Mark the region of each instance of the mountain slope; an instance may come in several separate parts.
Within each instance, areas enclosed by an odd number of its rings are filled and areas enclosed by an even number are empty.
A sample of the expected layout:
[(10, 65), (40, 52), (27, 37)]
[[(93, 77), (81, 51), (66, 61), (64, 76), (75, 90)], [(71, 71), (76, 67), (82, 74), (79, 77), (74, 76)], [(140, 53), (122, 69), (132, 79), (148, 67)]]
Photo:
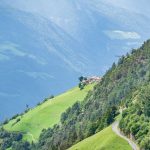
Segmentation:
[[(74, 103), (73, 105), (60, 115), (60, 122), (52, 127), (42, 131), (40, 135), (38, 143), (33, 144), (16, 142), (14, 143), (12, 139), (9, 141), (13, 146), (15, 150), (19, 147), (27, 146), (29, 150), (31, 149), (36, 150), (64, 150), (69, 148), (79, 142), (97, 133), (110, 125), (115, 119), (119, 112), (119, 110), (123, 110), (122, 119), (120, 123), (120, 127), (125, 134), (129, 135), (136, 140), (140, 147), (144, 150), (149, 150), (150, 148), (149, 136), (150, 130), (149, 124), (150, 122), (150, 93), (149, 95), (150, 86), (149, 81), (150, 83), (150, 40), (147, 40), (141, 47), (137, 49), (133, 49), (131, 53), (121, 57), (116, 65), (115, 62), (112, 66), (102, 78), (100, 83), (95, 86), (92, 91), (88, 92), (86, 98), (82, 101)], [(3, 140), (2, 145), (6, 146), (7, 141)]]
[[(103, 77), (100, 83), (95, 86), (92, 92), (90, 92), (84, 101), (75, 105), (64, 113), (62, 115), (61, 124), (59, 124), (50, 129), (43, 131), (40, 137), (39, 142), (36, 146), (37, 149), (41, 149), (45, 150), (48, 146), (50, 150), (51, 149), (61, 149), (63, 150), (70, 147), (80, 141), (100, 131), (109, 125), (114, 121), (114, 118), (117, 114), (117, 110), (120, 106), (124, 105), (130, 106), (132, 102), (131, 95), (140, 88), (144, 85), (149, 84), (150, 78), (150, 61), (149, 63), (150, 57), (150, 40), (148, 40), (139, 48), (135, 50), (134, 48), (130, 54), (125, 55), (127, 56), (122, 56), (116, 65), (115, 62), (112, 66)], [(149, 106), (149, 98), (146, 98), (148, 106)], [(149, 126), (147, 131), (149, 135)], [(149, 118), (147, 115), (147, 119), (149, 122)], [(144, 144), (148, 144), (147, 140)], [(143, 118), (141, 115), (141, 119)], [(141, 127), (137, 129), (141, 129)], [(129, 103), (129, 105), (126, 104)], [(134, 126), (133, 129), (134, 132)]]
[(98, 133), (97, 133), (94, 135), (80, 142), (73, 146), (74, 147), (69, 148), (69, 150), (131, 150), (131, 148), (129, 144), (123, 139), (119, 137), (112, 131), (112, 127), (110, 127), (112, 126), (108, 127)]
[[(50, 100), (48, 100), (42, 104), (33, 109), (21, 116), (17, 117), (17, 118), (12, 120), (6, 125), (3, 127), (9, 131), (14, 131), (23, 132), (25, 135), (25, 137), (23, 137), (29, 141), (33, 141), (36, 142), (40, 134), (43, 129), (47, 129), (48, 127), (52, 127), (57, 123), (59, 123), (60, 119), (60, 115), (68, 108), (72, 106), (76, 101), (82, 101), (85, 97), (90, 89), (91, 91), (94, 85), (92, 84), (89, 85), (84, 88), (86, 89), (81, 90), (77, 87), (70, 90)], [(14, 123), (20, 118), (20, 121), (15, 124)]]
[(124, 105), (125, 109), (123, 112), (122, 117), (120, 124), (121, 131), (122, 130), (125, 134), (125, 135), (133, 139), (137, 142), (141, 149), (148, 150), (150, 150), (150, 91), (150, 85), (148, 81), (147, 84), (146, 84), (139, 88), (128, 98), (130, 100)]

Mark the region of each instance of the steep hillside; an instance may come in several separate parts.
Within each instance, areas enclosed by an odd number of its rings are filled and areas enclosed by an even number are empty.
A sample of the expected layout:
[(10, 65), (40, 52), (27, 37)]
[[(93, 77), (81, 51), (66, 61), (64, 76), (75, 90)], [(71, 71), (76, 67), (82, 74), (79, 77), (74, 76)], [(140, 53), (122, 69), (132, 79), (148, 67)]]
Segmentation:
[(149, 63), (150, 57), (150, 39), (137, 50), (133, 49), (131, 53), (121, 57), (118, 62), (118, 64), (113, 64), (112, 66), (103, 77), (101, 83), (95, 86), (93, 91), (89, 93), (85, 100), (83, 102), (79, 102), (73, 105), (73, 107), (62, 114), (61, 119), (61, 124), (54, 126), (54, 128), (43, 131), (40, 137), (39, 142), (36, 146), (36, 149), (42, 149), (44, 150), (48, 148), (53, 150), (54, 149), (61, 149), (63, 150), (70, 147), (76, 143), (96, 133), (106, 127), (113, 122), (114, 118), (117, 114), (117, 109), (119, 109), (120, 105), (125, 105), (129, 101), (131, 101), (130, 97), (137, 89), (141, 88), (144, 84), (149, 84), (150, 76), (150, 61)]
[(112, 131), (112, 127), (110, 127), (112, 126), (108, 127), (98, 133), (97, 133), (94, 135), (82, 141), (70, 148), (68, 149), (71, 150), (131, 150), (131, 148), (127, 142), (123, 139), (119, 137)]
[(141, 149), (148, 150), (150, 150), (150, 84), (148, 83), (140, 88), (129, 97), (128, 102), (124, 105), (125, 109), (123, 112), (122, 117), (120, 124), (120, 127), (121, 129), (126, 135), (127, 136), (133, 139), (140, 145)]
[[(4, 126), (5, 129), (9, 131), (16, 131), (23, 132), (25, 136), (23, 137), (29, 141), (32, 141), (37, 142), (37, 140), (42, 130), (47, 128), (49, 127), (53, 127), (54, 124), (59, 123), (60, 117), (62, 112), (63, 112), (68, 108), (72, 106), (76, 101), (82, 101), (85, 97), (90, 89), (91, 91), (94, 85), (95, 84), (90, 84), (87, 86), (82, 90), (81, 90), (77, 87), (62, 94), (50, 100), (48, 100), (42, 104), (33, 109), (21, 116), (17, 117), (17, 118), (10, 121), (9, 122), (8, 124)], [(20, 120), (17, 122), (18, 118)]]

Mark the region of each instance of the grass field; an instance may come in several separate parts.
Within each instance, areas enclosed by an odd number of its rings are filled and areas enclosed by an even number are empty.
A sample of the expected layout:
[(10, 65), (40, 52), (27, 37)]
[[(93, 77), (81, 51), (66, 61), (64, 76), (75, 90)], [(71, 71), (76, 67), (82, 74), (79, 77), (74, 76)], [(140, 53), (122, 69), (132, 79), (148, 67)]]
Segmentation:
[[(24, 133), (24, 139), (29, 140), (27, 141), (32, 141), (36, 142), (37, 141), (42, 130), (52, 126), (57, 123), (59, 123), (60, 117), (62, 112), (64, 112), (67, 108), (71, 106), (77, 101), (82, 101), (85, 97), (88, 91), (92, 89), (94, 85), (90, 84), (91, 85), (86, 86), (84, 90), (81, 90), (77, 87), (73, 88), (73, 89), (66, 92), (58, 96), (51, 100), (49, 100), (41, 105), (36, 107), (25, 114), (21, 117), (19, 115), (19, 117), (15, 119), (10, 121), (7, 125), (4, 126), (5, 129), (9, 131), (19, 131)], [(19, 118), (22, 120), (17, 123), (18, 124), (13, 125), (13, 123)]]
[(116, 135), (112, 130), (111, 126), (106, 128), (105, 129), (98, 133), (93, 136), (90, 137), (78, 143), (69, 149), (70, 150), (132, 150), (132, 149), (128, 143), (123, 139)]

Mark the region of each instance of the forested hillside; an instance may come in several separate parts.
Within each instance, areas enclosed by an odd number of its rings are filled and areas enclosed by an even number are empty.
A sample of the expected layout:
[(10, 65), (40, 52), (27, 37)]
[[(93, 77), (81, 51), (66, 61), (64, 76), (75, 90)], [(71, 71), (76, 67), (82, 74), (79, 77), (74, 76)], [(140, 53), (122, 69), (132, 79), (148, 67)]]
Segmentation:
[(149, 150), (150, 148), (150, 85), (148, 82), (146, 85), (141, 88), (137, 91), (133, 93), (133, 94), (130, 98), (130, 102), (125, 105), (127, 109), (125, 110), (124, 111), (122, 115), (122, 119), (120, 123), (120, 127), (121, 129), (126, 135), (132, 137), (130, 138), (134, 138), (140, 146), (141, 148), (145, 150)]
[[(150, 40), (146, 41), (139, 49), (135, 50), (133, 49), (131, 53), (121, 57), (116, 65), (115, 62), (104, 76), (99, 84), (95, 86), (94, 90), (91, 92), (89, 92), (86, 98), (83, 102), (78, 102), (74, 104), (72, 108), (70, 108), (62, 114), (61, 119), (61, 124), (56, 125), (52, 128), (43, 131), (40, 137), (39, 143), (37, 144), (35, 149), (44, 149), (42, 150), (53, 149), (51, 150), (59, 149), (63, 150), (68, 148), (82, 140), (96, 133), (106, 127), (113, 122), (114, 118), (117, 114), (117, 110), (119, 109), (120, 105), (123, 106), (129, 103), (132, 106), (132, 101), (131, 96), (134, 93), (144, 85), (149, 83), (150, 79)], [(150, 148), (148, 147), (150, 142), (142, 142), (141, 146), (145, 148), (145, 150), (149, 150)], [(149, 117), (150, 116), (146, 115), (146, 121), (143, 119), (144, 123), (149, 122)], [(143, 138), (145, 138), (146, 134), (143, 134)], [(141, 132), (143, 132), (142, 127), (141, 128)], [(137, 114), (140, 116), (142, 113)], [(147, 103), (149, 104), (149, 100)], [(125, 117), (126, 115), (122, 116)]]
[(85, 97), (84, 101), (79, 101), (72, 105), (74, 106), (68, 108), (61, 116), (60, 122), (53, 127), (48, 129), (43, 129), (39, 139), (38, 143), (34, 143), (30, 144), (26, 142), (22, 142), (22, 135), (20, 135), (19, 142), (14, 138), (10, 138), (15, 136), (11, 133), (5, 134), (7, 135), (3, 139), (3, 132), (6, 133), (8, 132), (1, 129), (2, 135), (1, 133), (0, 141), (1, 145), (5, 143), (4, 141), (8, 140), (8, 144), (12, 145), (13, 150), (30, 150), (30, 149), (37, 150), (63, 150), (67, 149), (86, 138), (97, 133), (108, 126), (113, 122), (115, 117), (119, 114), (119, 109), (123, 110), (122, 117), (120, 124), (121, 129), (127, 136), (131, 136), (139, 145), (143, 150), (150, 150), (150, 96), (149, 92), (150, 88), (150, 40), (148, 40), (138, 49), (133, 49), (130, 54), (125, 55), (120, 58), (117, 64), (114, 63), (110, 69), (106, 73), (98, 84), (94, 87), (93, 91), (88, 92), (87, 96)]

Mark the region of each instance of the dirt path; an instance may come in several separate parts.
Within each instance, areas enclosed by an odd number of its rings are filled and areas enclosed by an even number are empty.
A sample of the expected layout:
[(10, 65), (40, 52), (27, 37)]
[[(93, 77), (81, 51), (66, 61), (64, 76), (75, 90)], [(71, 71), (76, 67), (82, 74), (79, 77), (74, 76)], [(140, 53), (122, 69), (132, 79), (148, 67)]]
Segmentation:
[(129, 143), (133, 150), (140, 150), (138, 146), (130, 139), (123, 135), (118, 128), (119, 122), (120, 121), (117, 121), (113, 123), (112, 126), (112, 130), (119, 136), (124, 139)]

